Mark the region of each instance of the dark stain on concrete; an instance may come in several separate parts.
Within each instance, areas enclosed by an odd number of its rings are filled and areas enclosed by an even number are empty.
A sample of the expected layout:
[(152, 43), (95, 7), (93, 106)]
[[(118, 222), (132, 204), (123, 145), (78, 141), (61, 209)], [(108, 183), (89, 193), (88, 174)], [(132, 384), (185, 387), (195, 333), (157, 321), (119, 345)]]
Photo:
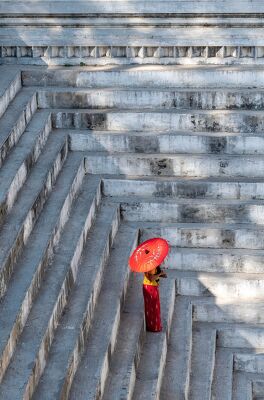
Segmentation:
[(154, 136), (130, 136), (129, 139), (129, 149), (137, 153), (157, 153), (160, 151), (159, 148), (158, 138)]
[(152, 174), (155, 175), (173, 175), (173, 169), (172, 160), (164, 158), (165, 159), (154, 159), (150, 160), (150, 169)]
[(153, 193), (155, 197), (172, 197), (173, 194), (172, 185), (173, 184), (169, 183), (165, 182), (167, 183), (157, 183), (156, 186), (156, 191)]
[(225, 152), (227, 144), (227, 138), (225, 137), (210, 137), (208, 141), (208, 151), (211, 153), (216, 154), (220, 154)]

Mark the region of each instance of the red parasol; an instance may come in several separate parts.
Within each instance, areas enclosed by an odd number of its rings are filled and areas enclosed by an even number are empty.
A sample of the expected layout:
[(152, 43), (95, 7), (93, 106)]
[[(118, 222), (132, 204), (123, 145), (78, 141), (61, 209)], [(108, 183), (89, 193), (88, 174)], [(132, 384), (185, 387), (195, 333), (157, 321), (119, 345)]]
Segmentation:
[(169, 250), (169, 246), (166, 240), (161, 238), (153, 238), (144, 242), (137, 247), (134, 251), (129, 259), (129, 265), (132, 271), (137, 272), (146, 272), (150, 271), (160, 265), (163, 261), (167, 255)]

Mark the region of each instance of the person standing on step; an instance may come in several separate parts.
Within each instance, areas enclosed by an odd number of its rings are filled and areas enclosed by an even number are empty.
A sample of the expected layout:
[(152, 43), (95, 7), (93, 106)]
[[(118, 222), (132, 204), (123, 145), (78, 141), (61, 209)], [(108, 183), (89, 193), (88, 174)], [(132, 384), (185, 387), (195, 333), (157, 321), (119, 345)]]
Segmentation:
[(161, 315), (160, 308), (159, 285), (160, 278), (167, 278), (166, 273), (158, 266), (152, 270), (144, 273), (143, 288), (144, 306), (145, 312), (146, 330), (152, 332), (158, 332), (162, 331)]

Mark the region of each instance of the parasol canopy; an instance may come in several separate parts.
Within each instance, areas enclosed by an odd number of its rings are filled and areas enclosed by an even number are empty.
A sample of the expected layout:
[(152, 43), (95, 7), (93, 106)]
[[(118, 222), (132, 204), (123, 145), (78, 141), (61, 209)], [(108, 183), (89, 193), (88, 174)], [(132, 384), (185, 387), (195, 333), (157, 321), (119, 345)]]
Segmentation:
[(146, 272), (150, 271), (158, 266), (163, 262), (169, 251), (169, 247), (168, 243), (165, 239), (159, 238), (153, 238), (144, 242), (137, 247), (132, 254), (129, 259), (129, 265), (132, 271), (137, 272)]

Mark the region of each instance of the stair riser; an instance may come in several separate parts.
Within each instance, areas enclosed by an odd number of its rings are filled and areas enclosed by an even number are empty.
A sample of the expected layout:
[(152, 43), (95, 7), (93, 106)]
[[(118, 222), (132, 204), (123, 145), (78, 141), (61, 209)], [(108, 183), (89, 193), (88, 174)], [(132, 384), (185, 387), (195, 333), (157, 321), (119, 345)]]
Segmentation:
[[(214, 296), (215, 298), (244, 299), (242, 298), (252, 299), (257, 298), (264, 299), (264, 280), (242, 280), (238, 278), (237, 280), (233, 279), (218, 280), (208, 279), (201, 276), (197, 278), (181, 278), (177, 279), (178, 293), (182, 295), (191, 296), (200, 296), (206, 295)], [(197, 319), (202, 321), (198, 314)], [(210, 317), (207, 319), (210, 320)]]
[(0, 282), (0, 299), (4, 295), (7, 289), (8, 283), (13, 272), (14, 266), (27, 242), (30, 235), (47, 199), (50, 193), (60, 171), (67, 156), (68, 150), (68, 143), (66, 140), (51, 169), (48, 173), (46, 179), (40, 192), (36, 194), (36, 198), (34, 202), (28, 212), (21, 226), (16, 239), (12, 245), (10, 249), (9, 253), (5, 259), (1, 267)]
[(259, 249), (264, 249), (264, 231), (251, 229), (238, 229), (230, 227), (230, 229), (225, 229), (203, 228), (203, 227), (195, 229), (194, 227), (188, 228), (176, 226), (172, 228), (149, 229), (149, 230), (144, 229), (142, 241), (154, 237), (163, 237), (169, 242), (170, 246), (197, 248), (224, 248), (229, 249), (236, 248)]
[(238, 155), (245, 154), (264, 154), (264, 137), (212, 137), (208, 136), (172, 135), (159, 135), (155, 136), (146, 134), (145, 136), (140, 135), (110, 134), (74, 133), (70, 132), (71, 146), (71, 150), (76, 151), (94, 151), (98, 152), (102, 151), (117, 152), (140, 153), (179, 153), (202, 154), (234, 154)]
[(14, 78), (1, 96), (0, 99), (0, 119), (2, 115), (3, 115), (7, 108), (9, 104), (14, 98), (18, 92), (21, 88), (21, 73), (17, 72)]
[(103, 88), (108, 87), (129, 87), (134, 88), (139, 87), (145, 87), (158, 88), (163, 87), (205, 87), (205, 82), (207, 87), (236, 87), (240, 88), (245, 86), (250, 87), (264, 87), (263, 71), (259, 69), (246, 70), (232, 69), (213, 70), (208, 69), (204, 70), (200, 68), (194, 69), (174, 69), (170, 70), (158, 69), (150, 71), (142, 70), (139, 68), (132, 68), (128, 70), (120, 70), (98, 71), (94, 72), (80, 69), (76, 70), (64, 69), (45, 71), (30, 70), (22, 72), (22, 81), (24, 86), (50, 86), (99, 87)]
[(239, 353), (241, 354), (234, 354), (234, 369), (238, 371), (249, 373), (262, 374), (264, 373), (264, 359), (263, 354), (245, 354)]
[(246, 254), (232, 254), (232, 252), (228, 253), (227, 254), (217, 250), (213, 253), (206, 252), (200, 253), (199, 251), (195, 252), (181, 252), (180, 248), (171, 247), (170, 252), (164, 264), (169, 268), (186, 271), (208, 272), (245, 273), (263, 273), (264, 255), (256, 255), (249, 252)]
[(233, 348), (246, 348), (250, 349), (259, 348), (264, 348), (264, 340), (263, 329), (261, 328), (258, 329), (254, 328), (241, 327), (233, 326), (232, 328), (223, 330), (218, 330), (218, 335), (217, 342), (218, 346), (222, 347)]
[(253, 381), (252, 384), (253, 389), (250, 391), (253, 392), (253, 396), (255, 396), (256, 400), (260, 399), (261, 400), (261, 397), (263, 397), (264, 389), (264, 382), (260, 380), (258, 381)]
[(83, 228), (78, 240), (68, 271), (63, 282), (55, 305), (52, 312), (47, 329), (41, 343), (35, 362), (35, 364), (32, 368), (32, 373), (29, 380), (26, 385), (23, 398), (26, 400), (30, 400), (35, 390), (41, 375), (45, 367), (49, 351), (54, 337), (55, 331), (68, 300), (68, 298), (77, 278), (79, 263), (87, 237), (88, 232), (91, 227), (95, 217), (95, 214), (101, 200), (101, 195), (100, 184), (98, 188), (83, 226)]
[(118, 175), (118, 174), (134, 176), (157, 176), (194, 177), (204, 178), (211, 177), (215, 178), (220, 177), (228, 177), (237, 178), (244, 177), (249, 178), (264, 177), (264, 161), (261, 157), (256, 159), (250, 158), (225, 158), (224, 156), (216, 158), (204, 156), (205, 157), (167, 156), (166, 154), (165, 158), (159, 158), (152, 155), (145, 157), (139, 155), (108, 155), (102, 154), (92, 155), (92, 151), (90, 156), (86, 154), (86, 167), (87, 173), (96, 174), (109, 174)]
[(38, 159), (45, 145), (51, 131), (51, 120), (49, 116), (46, 123), (43, 128), (39, 133), (30, 154), (26, 158), (21, 165), (18, 170), (12, 181), (5, 199), (0, 205), (0, 213), (2, 217), (10, 211), (13, 205), (20, 190), (23, 186), (32, 168)]
[(110, 179), (103, 179), (103, 193), (107, 196), (142, 196), (142, 194), (156, 198), (180, 198), (193, 199), (198, 198), (223, 199), (239, 199), (244, 200), (255, 199), (264, 200), (264, 183), (260, 182), (251, 183), (249, 182), (213, 182), (177, 181), (179, 182), (167, 181), (127, 180), (117, 180), (109, 178)]
[(41, 108), (91, 108), (95, 109), (118, 108), (124, 109), (143, 108), (186, 109), (208, 109), (212, 110), (216, 109), (223, 110), (241, 109), (254, 110), (262, 110), (264, 107), (264, 92), (256, 90), (252, 92), (245, 90), (238, 92), (234, 91), (223, 91), (219, 90), (203, 91), (191, 90), (193, 91), (167, 90), (131, 90), (111, 90), (95, 89), (92, 91), (79, 91), (73, 91), (48, 91), (38, 90), (38, 106)]
[(224, 132), (261, 133), (264, 129), (264, 122), (261, 113), (256, 112), (219, 112), (203, 113), (202, 111), (186, 113), (160, 112), (120, 112), (114, 111), (93, 113), (80, 110), (75, 112), (68, 110), (63, 111), (53, 111), (53, 126), (56, 128), (70, 128), (100, 130), (100, 129), (107, 130), (126, 131), (137, 130), (143, 131), (150, 130), (167, 130), (171, 131), (180, 130), (187, 130), (195, 132)]
[(6, 141), (0, 144), (0, 166), (2, 165), (5, 159), (13, 147), (14, 147), (25, 130), (33, 115), (37, 109), (37, 103), (36, 94), (34, 94), (26, 106), (18, 116), (17, 121), (15, 125), (9, 133)]
[(147, 202), (132, 202), (128, 203), (121, 200), (121, 209), (124, 219), (128, 221), (136, 221), (163, 222), (172, 223), (176, 222), (191, 223), (254, 223), (261, 226), (264, 222), (264, 206), (257, 204), (215, 204), (211, 203), (189, 204), (161, 203)]
[(73, 351), (67, 368), (67, 373), (65, 377), (64, 381), (60, 390), (60, 396), (64, 399), (68, 399), (72, 383), (80, 361), (83, 353), (85, 349), (85, 343), (88, 336), (89, 331), (93, 317), (95, 308), (102, 284), (104, 271), (105, 266), (109, 257), (111, 247), (119, 227), (120, 221), (120, 210), (118, 209), (114, 219), (112, 225), (111, 229), (109, 233), (108, 239), (105, 243), (105, 247), (100, 259), (96, 265), (97, 271), (96, 276), (94, 280), (94, 285), (93, 290), (89, 299), (84, 317), (81, 324), (80, 332)]
[[(51, 240), (43, 256), (42, 261), (36, 269), (36, 273), (32, 280), (31, 284), (26, 293), (12, 330), (11, 330), (9, 339), (5, 346), (5, 347), (0, 358), (0, 383), (8, 366), (16, 345), (17, 340), (23, 329), (35, 297), (39, 289), (40, 282), (42, 281), (43, 272), (48, 264), (53, 253), (54, 244)], [(51, 191), (59, 173), (67, 157), (67, 143), (65, 143), (61, 151), (53, 164), (52, 169), (48, 172), (46, 181), (43, 187), (25, 220), (25, 224), (30, 222), (35, 223)], [(16, 260), (15, 256), (12, 253), (9, 258), (9, 264), (6, 264), (9, 269), (3, 279), (3, 295), (7, 289), (9, 280), (12, 273), (14, 264)], [(37, 205), (40, 209), (36, 209)], [(58, 236), (58, 232), (53, 232), (56, 233)]]

